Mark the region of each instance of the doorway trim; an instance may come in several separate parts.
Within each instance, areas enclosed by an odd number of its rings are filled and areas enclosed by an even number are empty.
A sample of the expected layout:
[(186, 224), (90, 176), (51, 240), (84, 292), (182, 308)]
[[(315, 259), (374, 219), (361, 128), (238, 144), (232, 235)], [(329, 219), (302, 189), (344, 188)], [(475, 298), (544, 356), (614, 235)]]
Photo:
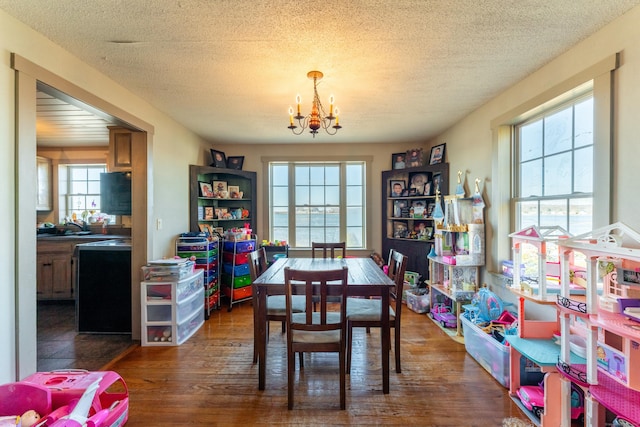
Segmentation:
[(153, 195), (151, 191), (151, 167), (154, 127), (146, 122), (15, 53), (11, 53), (11, 66), (16, 72), (15, 172), (16, 216), (15, 233), (16, 275), (15, 286), (16, 380), (37, 371), (37, 348), (36, 295), (36, 275), (35, 271), (37, 239), (34, 229), (37, 220), (35, 203), (36, 185), (36, 92), (37, 82), (42, 82), (124, 123), (129, 127), (139, 131), (132, 145), (132, 174), (137, 178), (133, 181), (132, 194), (132, 265), (131, 275), (132, 311), (132, 339), (140, 340), (140, 290), (139, 275), (140, 267), (146, 264), (148, 252), (153, 245), (149, 206), (153, 206)]

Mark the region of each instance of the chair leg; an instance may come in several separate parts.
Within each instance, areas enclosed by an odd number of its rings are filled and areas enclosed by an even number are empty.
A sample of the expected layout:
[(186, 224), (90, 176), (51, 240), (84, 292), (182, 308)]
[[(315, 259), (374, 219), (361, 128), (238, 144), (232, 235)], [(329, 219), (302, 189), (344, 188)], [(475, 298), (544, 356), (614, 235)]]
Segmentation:
[(299, 352), (298, 355), (299, 359), (299, 363), (300, 369), (304, 368), (303, 353), (304, 352)]
[(286, 331), (286, 322), (284, 321), (282, 321), (282, 333), (284, 334)]
[(399, 327), (394, 327), (395, 352), (396, 372), (397, 373), (401, 373), (401, 367), (400, 346), (400, 331)]
[(347, 321), (346, 345), (347, 352), (346, 355), (346, 374), (350, 374), (351, 361), (352, 345), (352, 338), (353, 328), (351, 322)]
[(339, 354), (340, 372), (340, 406), (341, 410), (346, 410), (346, 378), (345, 365), (345, 361), (344, 346), (343, 349)]
[(295, 353), (292, 351), (288, 351), (287, 360), (287, 367), (288, 389), (288, 408), (289, 410), (293, 409), (293, 397), (294, 375)]

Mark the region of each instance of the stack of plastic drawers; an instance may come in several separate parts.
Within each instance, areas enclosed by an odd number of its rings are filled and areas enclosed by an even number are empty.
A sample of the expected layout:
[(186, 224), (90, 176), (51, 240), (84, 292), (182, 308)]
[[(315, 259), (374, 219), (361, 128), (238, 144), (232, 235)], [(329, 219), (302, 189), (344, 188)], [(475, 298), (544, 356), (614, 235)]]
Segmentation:
[(219, 308), (220, 300), (219, 277), (219, 241), (217, 238), (209, 239), (205, 233), (182, 233), (176, 241), (176, 255), (182, 258), (193, 258), (195, 261), (195, 269), (204, 269), (204, 284), (205, 296), (204, 294), (205, 319), (208, 319), (212, 310)]
[(231, 310), (234, 304), (247, 300), (252, 297), (252, 291), (250, 274), (248, 260), (248, 254), (256, 249), (256, 240), (247, 240), (231, 241), (225, 240), (223, 247), (223, 268), (222, 281), (225, 295), (229, 298), (229, 310)]
[(181, 260), (170, 260), (152, 261), (146, 267), (142, 267), (145, 281), (141, 282), (141, 289), (142, 321), (141, 342), (143, 346), (162, 345), (180, 345), (194, 334), (204, 323), (204, 285), (202, 269), (194, 269), (193, 261)]

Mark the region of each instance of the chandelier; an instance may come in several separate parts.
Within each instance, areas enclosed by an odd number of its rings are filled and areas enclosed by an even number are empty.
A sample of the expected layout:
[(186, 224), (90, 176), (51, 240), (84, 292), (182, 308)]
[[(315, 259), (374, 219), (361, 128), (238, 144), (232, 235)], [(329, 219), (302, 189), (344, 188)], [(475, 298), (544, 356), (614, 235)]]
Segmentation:
[[(290, 125), (288, 127), (296, 135), (300, 135), (305, 129), (309, 128), (314, 138), (320, 128), (324, 129), (329, 135), (335, 135), (342, 126), (339, 125), (339, 111), (336, 106), (334, 115), (334, 97), (332, 94), (329, 99), (330, 104), (329, 109), (329, 114), (327, 115), (319, 98), (317, 90), (317, 82), (322, 79), (323, 73), (319, 71), (311, 71), (306, 74), (309, 79), (313, 79), (314, 85), (314, 94), (311, 112), (308, 116), (301, 116), (301, 98), (299, 94), (296, 97), (297, 113), (294, 117), (294, 109), (290, 105), (289, 110)], [(293, 124), (295, 118), (298, 125)], [(299, 131), (295, 130), (300, 127)], [(332, 123), (335, 119), (335, 124)]]

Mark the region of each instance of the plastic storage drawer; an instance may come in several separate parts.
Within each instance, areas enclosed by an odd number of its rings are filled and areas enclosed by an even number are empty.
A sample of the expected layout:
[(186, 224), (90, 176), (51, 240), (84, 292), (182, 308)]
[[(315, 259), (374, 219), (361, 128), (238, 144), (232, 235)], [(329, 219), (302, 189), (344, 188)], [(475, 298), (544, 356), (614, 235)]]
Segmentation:
[[(252, 287), (250, 286), (246, 286), (244, 287), (238, 288), (233, 290), (233, 300), (239, 300), (253, 296), (252, 295)], [(231, 297), (231, 292), (230, 288), (224, 288), (224, 292), (227, 297)]]
[(234, 266), (231, 264), (223, 264), (223, 269), (224, 273), (229, 274), (233, 274), (236, 276), (243, 276), (248, 275), (250, 274), (249, 269), (249, 265), (247, 264), (236, 265)]
[(204, 310), (204, 294), (205, 292), (204, 287), (201, 287), (199, 291), (186, 300), (177, 304), (176, 309), (176, 319), (177, 323), (181, 323), (186, 319), (194, 314), (196, 310)]
[(176, 302), (181, 301), (191, 296), (204, 286), (203, 272), (197, 269), (198, 273), (177, 282), (157, 283), (150, 284), (148, 283), (144, 284), (147, 301), (159, 300), (172, 301), (172, 287), (175, 286), (176, 298)]
[(246, 240), (242, 241), (238, 241), (234, 242), (230, 241), (224, 241), (224, 252), (234, 252), (234, 244), (235, 246), (235, 253), (246, 253), (254, 251), (256, 248), (256, 244), (255, 240)]
[[(234, 288), (238, 288), (247, 286), (251, 284), (251, 277), (250, 275), (247, 275), (243, 276), (235, 276), (233, 279), (233, 286)], [(223, 284), (230, 286), (231, 284), (231, 276), (227, 274), (222, 274)]]
[(193, 315), (189, 317), (182, 322), (177, 325), (177, 335), (178, 339), (177, 344), (180, 345), (189, 338), (203, 325), (204, 321), (204, 309), (202, 305), (202, 309), (196, 311)]
[(193, 274), (195, 262), (191, 261), (187, 261), (184, 265), (180, 266), (149, 265), (142, 267), (143, 275), (145, 281), (178, 281), (186, 278)]
[(412, 289), (408, 289), (405, 294), (406, 294), (406, 303), (408, 308), (417, 313), (423, 314), (428, 312), (429, 308), (430, 296), (423, 291), (425, 290)]
[(509, 388), (510, 384), (510, 356), (509, 347), (499, 342), (470, 321), (464, 312), (460, 317), (463, 326), (464, 340), (466, 351), (488, 372), (503, 386)]

